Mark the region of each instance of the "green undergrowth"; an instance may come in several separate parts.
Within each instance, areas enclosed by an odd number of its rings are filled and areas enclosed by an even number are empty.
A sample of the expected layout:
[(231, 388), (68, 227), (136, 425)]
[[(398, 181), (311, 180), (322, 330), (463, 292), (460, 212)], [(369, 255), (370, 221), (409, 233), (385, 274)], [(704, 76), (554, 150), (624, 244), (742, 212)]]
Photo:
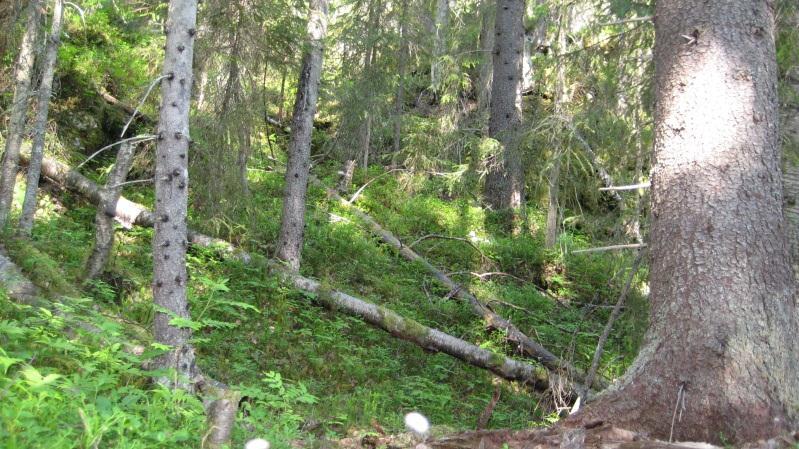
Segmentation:
[[(228, 238), (259, 257), (251, 264), (228, 260), (217, 251), (192, 248), (189, 253), (191, 320), (202, 369), (213, 377), (241, 389), (245, 397), (235, 440), (265, 435), (279, 448), (295, 439), (322, 440), (383, 429), (401, 431), (403, 414), (418, 409), (443, 429), (472, 429), (496, 387), (503, 391), (490, 423), (492, 427), (522, 428), (548, 422), (554, 410), (552, 398), (499, 379), (450, 357), (401, 342), (357, 319), (317, 304), (314, 297), (282, 285), (259, 261), (270, 253), (278, 232), (282, 190), (282, 173), (260, 172), (252, 178), (250, 203), (242, 217), (208, 220), (193, 216), (193, 227)], [(542, 213), (531, 207), (524, 232), (516, 236), (501, 234), (491, 227), (491, 217), (471, 199), (441, 198), (433, 180), (414, 181), (422, 188), (411, 193), (403, 176), (385, 175), (370, 184), (355, 203), (398, 237), (553, 352), (585, 369), (631, 260), (613, 255), (569, 255), (564, 249), (590, 246), (589, 236), (564, 232), (555, 251), (542, 249)], [(47, 434), (58, 442), (51, 447), (90, 447), (98, 437), (115, 447), (196, 447), (203, 430), (203, 408), (196, 398), (151, 386), (137, 358), (90, 335), (67, 336), (43, 310), (21, 308), (3, 299), (1, 322), (10, 330), (1, 336), (3, 405), (3, 441), (14, 442), (4, 447), (32, 447), (34, 439)], [(500, 332), (488, 332), (471, 311), (419, 265), (407, 261), (366, 231), (351, 211), (327, 199), (319, 188), (310, 189), (302, 274), (322, 280), (327, 288), (336, 288), (389, 308), (398, 313), (498, 353), (516, 356)], [(91, 250), (94, 209), (64, 192), (57, 198), (47, 195), (42, 199), (31, 243), (9, 244), (13, 256), (38, 285), (53, 284), (47, 292), (84, 297), (131, 323), (148, 329), (152, 322), (150, 229), (120, 230), (107, 273), (81, 293), (74, 285)], [(607, 377), (617, 377), (630, 362), (637, 346), (644, 309), (636, 292), (606, 348), (602, 369)], [(358, 172), (353, 191), (382, 172)], [(322, 166), (319, 175), (331, 186), (335, 179)], [(146, 188), (130, 195), (147, 202)]]

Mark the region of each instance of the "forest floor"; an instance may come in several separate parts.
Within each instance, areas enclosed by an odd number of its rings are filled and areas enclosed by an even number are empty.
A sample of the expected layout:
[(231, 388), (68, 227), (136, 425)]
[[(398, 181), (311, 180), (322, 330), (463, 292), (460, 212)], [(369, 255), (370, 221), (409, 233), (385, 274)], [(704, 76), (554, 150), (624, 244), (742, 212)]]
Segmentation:
[[(262, 433), (281, 448), (300, 440), (311, 446), (336, 439), (344, 446), (402, 430), (402, 414), (416, 409), (426, 414), (443, 434), (472, 429), (497, 389), (503, 394), (491, 413), (491, 428), (525, 429), (554, 422), (565, 403), (498, 378), (443, 354), (428, 352), (369, 327), (359, 320), (312, 304), (314, 298), (287, 286), (261, 267), (225, 258), (213, 250), (194, 248), (189, 255), (191, 304), (200, 363), (205, 372), (240, 389), (246, 398), (234, 442)], [(5, 333), (0, 339), (0, 385), (13, 405), (0, 416), (8, 438), (22, 447), (39, 433), (54, 433), (65, 442), (78, 435), (118, 442), (149, 441), (152, 447), (183, 447), (202, 429), (202, 407), (193, 400), (173, 392), (153, 398), (138, 358), (124, 352), (114, 317), (146, 330), (153, 316), (150, 289), (150, 230), (136, 229), (118, 231), (114, 258), (102, 280), (80, 294), (73, 280), (79, 278), (92, 243), (94, 209), (73, 193), (55, 188), (41, 198), (32, 244), (9, 249), (12, 257), (38, 286), (52, 296), (79, 296), (74, 303), (65, 303), (72, 315), (118, 335), (115, 345), (91, 335), (62, 334), (65, 318), (5, 300), (0, 310)], [(385, 175), (376, 169), (357, 173), (353, 192), (373, 179), (355, 204), (433, 263), (469, 287), (478, 297), (502, 298), (491, 307), (560, 356), (583, 368), (589, 363), (597, 340), (617, 294), (630, 257), (614, 254), (571, 255), (569, 250), (590, 246), (595, 238), (587, 221), (564, 230), (556, 249), (546, 250), (542, 246), (543, 213), (532, 206), (527, 212), (527, 231), (515, 237), (498, 231), (492, 216), (467, 198), (453, 199), (441, 179), (424, 174)], [(316, 187), (310, 192), (303, 274), (396, 311), (402, 315), (497, 352), (514, 355), (501, 334), (488, 332), (463, 302), (454, 300), (420, 265), (406, 261), (375, 239), (349, 210), (331, 201)], [(236, 243), (252, 253), (269, 254), (277, 232), (283, 175), (276, 171), (260, 171), (252, 178), (249, 206), (232, 218), (194, 219), (194, 227)], [(622, 374), (635, 351), (646, 306), (637, 292), (606, 348), (602, 374), (611, 378)], [(145, 188), (124, 193), (145, 205), (153, 201)], [(334, 170), (322, 168), (320, 175), (327, 185), (334, 185)], [(61, 419), (73, 425), (52, 426)]]

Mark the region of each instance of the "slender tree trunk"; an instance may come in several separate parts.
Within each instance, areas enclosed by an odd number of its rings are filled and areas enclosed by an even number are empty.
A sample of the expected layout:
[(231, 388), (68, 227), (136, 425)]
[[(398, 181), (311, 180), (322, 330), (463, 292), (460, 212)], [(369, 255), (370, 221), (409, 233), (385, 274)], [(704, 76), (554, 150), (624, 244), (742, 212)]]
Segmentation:
[(27, 26), (22, 41), (15, 68), (14, 94), (11, 107), (8, 129), (0, 174), (0, 228), (6, 225), (11, 208), (19, 161), (20, 146), (24, 132), (33, 73), (33, 68), (35, 56), (35, 41), (39, 32), (42, 4), (42, 0), (33, 0), (28, 4), (27, 13)]
[(240, 187), (241, 191), (245, 196), (249, 196), (248, 168), (248, 164), (252, 151), (252, 146), (250, 129), (248, 119), (245, 123), (240, 124), (237, 131), (239, 135), (238, 142), (239, 140), (237, 159), (237, 163)]
[[(368, 83), (369, 79), (372, 75), (372, 68), (376, 52), (376, 34), (380, 26), (379, 19), (380, 15), (377, 10), (378, 6), (377, 0), (371, 0), (369, 6), (368, 16), (369, 30), (367, 39), (369, 47), (365, 55), (364, 62), (364, 67), (362, 75), (363, 81)], [(362, 159), (362, 167), (367, 170), (370, 151), (373, 112), (371, 111), (373, 98), (370, 92), (364, 92), (364, 118), (359, 128), (358, 137), (359, 154)]]
[(495, 28), (495, 42), (493, 60), (493, 76), (489, 128), (489, 136), (500, 142), (502, 148), (501, 153), (488, 162), (488, 170), (484, 190), (485, 199), (489, 206), (496, 210), (510, 209), (515, 210), (521, 207), (524, 195), (524, 169), (517, 136), (522, 120), (521, 99), (522, 65), (524, 30), (523, 22), (525, 7), (525, 0), (497, 0)]
[[(493, 65), (492, 63), (495, 40), (494, 36), (495, 6), (493, 0), (485, 0), (481, 6), (482, 15), (481, 20), (480, 45), (481, 55), (481, 64), (478, 91), (478, 111), (481, 117), (481, 128), (486, 125), (482, 118), (489, 110), (491, 95), (493, 72)], [(489, 132), (486, 126), (484, 132)]]
[(46, 46), (43, 72), (38, 94), (36, 116), (34, 126), (34, 138), (28, 170), (26, 184), (26, 189), (19, 224), (19, 234), (29, 237), (32, 231), (37, 202), (38, 187), (45, 142), (50, 100), (60, 41), (63, 15), (63, 0), (54, 0), (51, 32)]
[(120, 184), (124, 183), (132, 165), (135, 152), (135, 146), (124, 142), (119, 148), (114, 166), (107, 179), (105, 187), (99, 191), (100, 198), (95, 217), (95, 245), (87, 262), (84, 276), (84, 280), (92, 280), (98, 278), (106, 267), (114, 242), (114, 225), (115, 209), (120, 197), (122, 189)]
[(193, 347), (190, 342), (191, 328), (179, 327), (169, 324), (173, 317), (190, 318), (186, 293), (187, 273), (185, 259), (187, 244), (188, 159), (190, 137), (189, 130), (190, 92), (192, 84), (192, 60), (196, 29), (197, 0), (171, 0), (168, 8), (166, 50), (163, 71), (170, 76), (163, 81), (156, 153), (155, 188), (155, 214), (157, 218), (153, 240), (153, 298), (157, 308), (154, 320), (154, 337), (157, 342), (172, 348), (156, 362), (157, 367), (174, 369), (178, 377), (174, 379), (159, 378), (159, 382), (193, 391), (193, 380), (198, 374)]
[(287, 74), (286, 65), (284, 63), (281, 76), (281, 85), (279, 97), (279, 103), (278, 118), (281, 123), (284, 121), (285, 117), (284, 111), (285, 101), (285, 91)]
[(367, 170), (369, 161), (370, 151), (372, 120), (372, 114), (367, 110), (364, 122), (360, 130), (360, 143), (362, 159), (362, 168)]
[(302, 250), (305, 221), (305, 206), (310, 165), (310, 156), (313, 121), (317, 107), (318, 93), (323, 63), (323, 41), (327, 28), (328, 0), (310, 0), (309, 17), (307, 28), (309, 47), (304, 57), (299, 80), (292, 121), (292, 129), (285, 180), (286, 184), (283, 205), (281, 225), (276, 256), (287, 263), (293, 271), (299, 270)]
[(356, 161), (352, 159), (349, 159), (345, 161), (339, 182), (339, 184), (337, 187), (338, 191), (343, 193), (349, 191), (351, 187), (355, 169)]
[(773, 13), (771, 1), (733, 1), (665, 0), (656, 3), (654, 150), (650, 285), (650, 327), (640, 354), (618, 386), (575, 418), (583, 424), (598, 418), (634, 431), (645, 431), (655, 438), (734, 444), (773, 436), (796, 427), (799, 401), (799, 377), (796, 286), (789, 259), (782, 208)]
[(401, 7), (402, 9), (399, 26), (399, 32), (400, 46), (398, 58), (398, 69), (397, 88), (394, 101), (394, 125), (393, 142), (392, 169), (395, 165), (395, 159), (401, 150), (402, 142), (402, 129), (403, 109), (405, 93), (405, 80), (407, 68), (408, 50), (409, 52), (406, 27), (408, 0), (404, 0)]
[(559, 201), (559, 190), (561, 167), (560, 155), (559, 152), (554, 157), (549, 173), (548, 180), (548, 203), (546, 229), (545, 242), (545, 248), (553, 248), (557, 242), (560, 224)]
[[(560, 139), (559, 148), (553, 152), (553, 159), (548, 178), (548, 204), (545, 243), (545, 247), (550, 248), (554, 247), (559, 233), (559, 190), (561, 166), (561, 158), (564, 146), (564, 139)], [(568, 95), (566, 91), (566, 68), (564, 60), (559, 60), (557, 64), (557, 74), (555, 90), (555, 106), (554, 111), (557, 117), (564, 117), (566, 113), (565, 108), (568, 101)], [(568, 21), (569, 7), (562, 5), (557, 35), (557, 53), (564, 53), (567, 47), (566, 32)]]
[(450, 7), (449, 0), (436, 0), (435, 27), (433, 57), (433, 61), (431, 67), (431, 84), (433, 92), (438, 94), (442, 86), (443, 58), (447, 51), (447, 36), (449, 32), (449, 23)]

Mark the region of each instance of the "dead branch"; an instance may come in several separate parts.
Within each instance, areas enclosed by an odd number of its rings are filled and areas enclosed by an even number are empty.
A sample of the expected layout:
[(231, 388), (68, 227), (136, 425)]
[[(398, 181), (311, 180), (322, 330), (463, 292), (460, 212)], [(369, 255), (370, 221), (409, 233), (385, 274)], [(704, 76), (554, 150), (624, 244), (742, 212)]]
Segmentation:
[(470, 246), (481, 255), (481, 258), (485, 261), (490, 260), (482, 251), (482, 250), (471, 241), (469, 239), (460, 237), (448, 236), (437, 234), (428, 234), (421, 237), (407, 246), (410, 248), (412, 248), (419, 243), (425, 240), (431, 239), (435, 239), (452, 240), (464, 242)]
[(651, 186), (649, 182), (644, 182), (646, 183), (632, 184), (634, 185), (617, 186), (605, 187), (599, 188), (599, 191), (623, 191), (632, 190), (645, 189)]
[[(349, 203), (334, 190), (327, 187), (316, 177), (312, 176), (309, 180), (325, 190), (330, 198), (337, 200), (343, 206), (347, 208), (368, 227), (371, 232), (378, 237), (386, 244), (394, 248), (406, 259), (420, 264), (441, 283), (455, 293), (458, 298), (467, 302), (476, 315), (482, 317), (488, 328), (501, 330), (507, 332), (507, 339), (523, 354), (540, 362), (554, 374), (564, 371), (579, 382), (583, 381), (585, 374), (567, 362), (563, 361), (537, 342), (522, 332), (514, 325), (491, 310), (465, 288), (451, 279), (444, 273), (403, 243), (395, 236), (385, 229), (370, 216)], [(607, 384), (603, 382), (596, 382), (600, 388), (604, 388)]]
[(598, 369), (602, 354), (613, 325), (620, 314), (624, 303), (629, 292), (635, 275), (638, 270), (643, 259), (644, 250), (639, 250), (633, 263), (624, 286), (602, 333), (598, 341), (596, 350), (589, 370), (586, 376), (585, 383), (585, 388), (589, 389)]
[(648, 247), (643, 243), (637, 243), (635, 244), (628, 244), (614, 245), (602, 247), (588, 248), (590, 249), (575, 250), (571, 251), (572, 254), (576, 254), (598, 252), (619, 250), (628, 249), (640, 249)]

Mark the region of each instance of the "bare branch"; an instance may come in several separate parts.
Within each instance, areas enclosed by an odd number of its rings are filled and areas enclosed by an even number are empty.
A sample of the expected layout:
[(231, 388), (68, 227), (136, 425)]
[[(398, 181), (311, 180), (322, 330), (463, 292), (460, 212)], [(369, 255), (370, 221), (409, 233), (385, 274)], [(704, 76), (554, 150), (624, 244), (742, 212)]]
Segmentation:
[(146, 183), (150, 183), (154, 182), (154, 178), (147, 178), (149, 179), (144, 179), (128, 181), (116, 184), (106, 187), (107, 189), (111, 189), (120, 187), (128, 185)]
[(642, 22), (649, 22), (653, 21), (654, 16), (642, 16), (644, 17), (639, 17), (627, 19), (623, 19), (615, 21), (603, 23), (598, 25), (598, 27), (603, 27), (616, 25), (620, 25), (629, 23)]
[(120, 135), (120, 138), (124, 137), (125, 134), (129, 126), (135, 118), (139, 110), (143, 105), (146, 100), (154, 87), (164, 79), (169, 78), (173, 74), (166, 74), (157, 78), (151, 83), (143, 96), (138, 104), (135, 108), (129, 119), (126, 123)]
[(124, 143), (132, 142), (137, 144), (146, 141), (153, 140), (158, 136), (154, 135), (145, 134), (129, 138), (118, 141), (104, 147), (98, 150), (77, 166), (76, 166), (74, 170), (79, 170), (83, 166), (90, 161), (99, 154), (104, 151)]
[(367, 182), (356, 191), (348, 201), (349, 204), (353, 204), (357, 199), (366, 187), (376, 180), (389, 174), (396, 171), (404, 171), (404, 169), (393, 169), (388, 171), (373, 178)]
[(625, 191), (630, 190), (645, 189), (650, 187), (651, 185), (648, 181), (643, 183), (635, 184), (631, 185), (619, 186), (612, 186), (599, 188), (599, 191)]
[(584, 387), (585, 391), (582, 395), (589, 390), (596, 374), (603, 351), (613, 325), (620, 314), (623, 305), (631, 287), (635, 275), (643, 259), (645, 251), (641, 250), (638, 253), (633, 263), (627, 278), (626, 282), (610, 316), (603, 332), (598, 341), (596, 350), (592, 362), (591, 366), (586, 376)]
[(603, 247), (589, 248), (590, 249), (577, 250), (571, 251), (572, 254), (589, 253), (594, 252), (609, 251), (627, 249), (639, 249), (647, 247), (647, 244), (641, 243), (642, 244), (635, 243), (637, 244), (629, 244), (615, 245)]

